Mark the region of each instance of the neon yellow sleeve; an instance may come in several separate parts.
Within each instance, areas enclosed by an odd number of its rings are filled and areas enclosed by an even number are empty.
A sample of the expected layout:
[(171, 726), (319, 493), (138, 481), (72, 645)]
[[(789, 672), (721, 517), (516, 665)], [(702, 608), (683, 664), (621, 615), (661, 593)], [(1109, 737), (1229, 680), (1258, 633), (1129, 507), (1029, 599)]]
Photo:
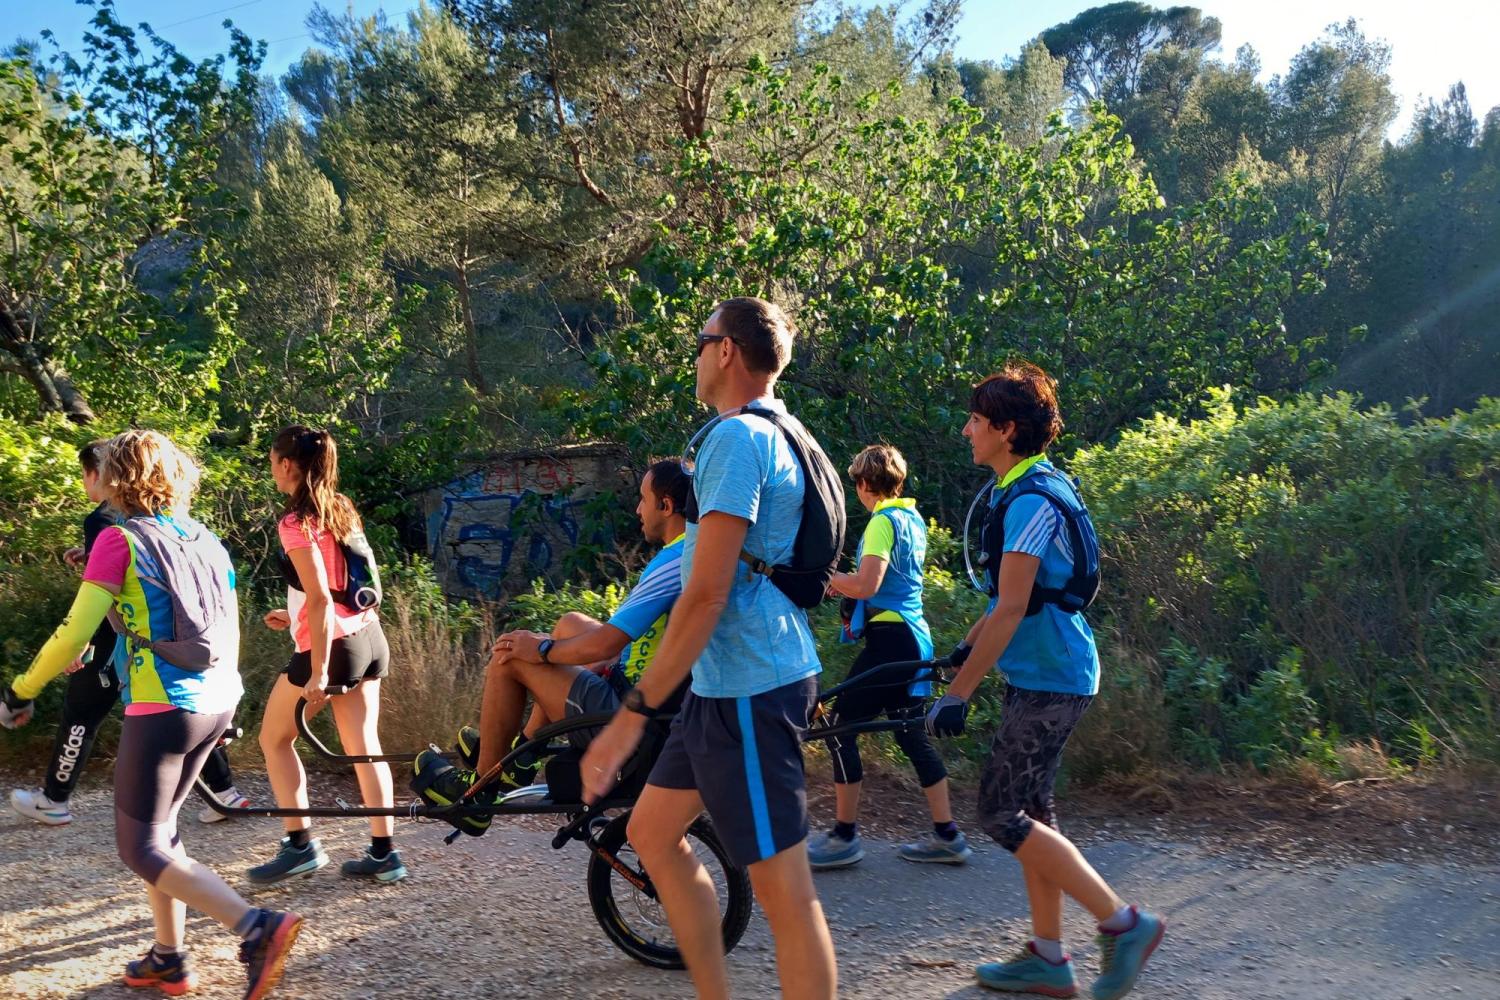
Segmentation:
[(870, 518), (863, 536), (861, 552), (861, 557), (875, 556), (889, 563), (893, 551), (895, 540), (893, 526), (888, 516), (875, 515)]
[(81, 654), (104, 619), (113, 601), (113, 597), (107, 590), (90, 582), (84, 582), (80, 587), (69, 613), (40, 651), (24, 674), (14, 679), (11, 685), (17, 696), (33, 700), (49, 681), (65, 670)]

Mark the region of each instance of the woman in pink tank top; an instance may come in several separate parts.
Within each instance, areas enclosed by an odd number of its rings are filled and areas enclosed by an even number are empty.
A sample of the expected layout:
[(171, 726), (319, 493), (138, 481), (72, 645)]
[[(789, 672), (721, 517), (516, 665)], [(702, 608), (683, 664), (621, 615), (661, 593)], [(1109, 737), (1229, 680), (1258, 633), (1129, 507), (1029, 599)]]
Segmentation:
[[(337, 448), (331, 433), (295, 424), (280, 431), (272, 445), (269, 462), (276, 488), (289, 499), (278, 526), (288, 587), (286, 608), (271, 611), (264, 619), (268, 628), (291, 631), (295, 650), (269, 696), (259, 736), (277, 805), (287, 808), (307, 808), (306, 775), (295, 749), (297, 700), (306, 697), (311, 715), (329, 701), (344, 752), (354, 755), (381, 755), (378, 727), (381, 680), (389, 670), (389, 650), (376, 610), (342, 605), (334, 595), (348, 592), (348, 572), (342, 544), (363, 530), (352, 502), (338, 490)], [(274, 858), (248, 870), (251, 881), (265, 885), (315, 871), (329, 862), (305, 817), (285, 818), (285, 835)], [(404, 878), (408, 874), (392, 844), (393, 820), (389, 817), (370, 817), (371, 844), (362, 857), (344, 862), (343, 874), (389, 882)], [(354, 765), (365, 805), (389, 809), (393, 804), (392, 778), (388, 763)], [(329, 687), (344, 687), (348, 691), (328, 697)]]

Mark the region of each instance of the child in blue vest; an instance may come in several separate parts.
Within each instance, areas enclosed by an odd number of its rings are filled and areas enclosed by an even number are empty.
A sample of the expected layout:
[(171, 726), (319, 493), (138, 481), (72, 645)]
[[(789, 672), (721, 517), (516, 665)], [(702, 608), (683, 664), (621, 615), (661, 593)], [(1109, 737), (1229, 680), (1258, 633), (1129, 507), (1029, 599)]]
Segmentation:
[[(861, 503), (872, 513), (858, 550), (855, 573), (835, 573), (829, 591), (844, 598), (850, 614), (843, 638), (848, 643), (864, 639), (864, 647), (850, 670), (851, 679), (885, 663), (932, 658), (933, 644), (923, 611), (923, 573), (927, 544), (926, 527), (913, 499), (901, 497), (907, 473), (905, 458), (891, 445), (871, 445), (857, 455), (848, 470)], [(942, 760), (921, 727), (898, 731), (894, 738), (912, 764), (929, 803), (933, 824), (932, 835), (901, 847), (898, 854), (907, 861), (963, 864), (972, 852), (952, 818), (947, 773)], [(865, 856), (856, 825), (863, 772), (856, 736), (830, 740), (836, 792), (836, 824), (809, 844), (809, 861), (815, 869), (848, 867)], [(888, 682), (850, 689), (838, 697), (835, 709), (839, 723), (866, 721), (883, 713), (890, 719), (920, 719), (931, 682), (893, 683)]]

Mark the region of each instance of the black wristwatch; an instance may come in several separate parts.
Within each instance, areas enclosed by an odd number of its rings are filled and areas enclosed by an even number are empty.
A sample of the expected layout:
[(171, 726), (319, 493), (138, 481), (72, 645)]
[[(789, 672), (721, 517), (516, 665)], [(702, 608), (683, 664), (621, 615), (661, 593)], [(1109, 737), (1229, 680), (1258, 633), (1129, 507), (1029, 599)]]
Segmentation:
[(632, 687), (624, 696), (621, 703), (624, 709), (642, 716), (648, 720), (655, 720), (659, 715), (659, 710), (652, 708), (646, 704), (645, 698), (640, 689)]
[(541, 662), (550, 664), (549, 654), (555, 644), (556, 640), (550, 637), (544, 639), (539, 643), (538, 650)]

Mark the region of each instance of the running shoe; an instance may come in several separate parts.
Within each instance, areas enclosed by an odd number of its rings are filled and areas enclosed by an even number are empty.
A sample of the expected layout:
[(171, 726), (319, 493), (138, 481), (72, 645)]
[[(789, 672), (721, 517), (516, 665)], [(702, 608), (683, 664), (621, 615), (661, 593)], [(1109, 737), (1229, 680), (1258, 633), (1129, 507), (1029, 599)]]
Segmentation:
[[(221, 793), (215, 793), (216, 799), (227, 808), (247, 808), (251, 801), (236, 788), (232, 787)], [(219, 822), (231, 817), (216, 810), (210, 806), (205, 805), (197, 814), (197, 819), (200, 823), (207, 824)]]
[(154, 987), (170, 996), (183, 996), (197, 986), (196, 978), (186, 955), (180, 953), (165, 957), (158, 954), (153, 947), (142, 959), (128, 962), (123, 981), (129, 987)]
[(957, 865), (966, 863), (973, 853), (961, 831), (951, 840), (945, 839), (934, 833), (918, 841), (902, 845), (898, 850), (898, 855), (905, 860), (921, 863), (935, 863)]
[(1034, 945), (1029, 941), (1024, 950), (1008, 963), (985, 963), (975, 968), (976, 978), (981, 985), (998, 991), (1033, 994), (1059, 998), (1069, 998), (1078, 995), (1078, 986), (1071, 957), (1067, 957), (1060, 963), (1049, 962), (1036, 952)]
[[(525, 788), (535, 783), (541, 766), (532, 751), (521, 755), (507, 766), (503, 773), (504, 783), (510, 788)], [(522, 733), (512, 742), (511, 751), (529, 741)]]
[[(527, 754), (512, 762), (503, 771), (502, 784), (506, 790), (527, 787), (535, 782), (540, 768), (539, 761)], [(481, 741), (480, 733), (474, 726), (464, 726), (460, 731), (455, 744), (455, 750), (464, 767), (477, 773)], [(526, 742), (524, 735), (519, 735), (512, 741), (511, 750)]]
[(302, 927), (303, 918), (294, 913), (261, 909), (250, 933), (240, 945), (239, 960), (247, 966), (248, 986), (242, 1000), (261, 1000), (281, 978), (286, 958)]
[(323, 851), (318, 838), (312, 838), (305, 847), (296, 848), (288, 837), (283, 837), (276, 855), (270, 862), (248, 869), (247, 875), (251, 882), (262, 885), (273, 884), (298, 875), (309, 875), (328, 864), (330, 859)]
[[(435, 807), (450, 806), (460, 801), (476, 781), (475, 771), (453, 767), (435, 746), (419, 753), (413, 764), (413, 776), (409, 786), (424, 802)], [(442, 817), (463, 832), (472, 836), (480, 836), (488, 830), (491, 822), (491, 814), (484, 812)], [(484, 795), (474, 797), (484, 804), (492, 800)]]
[(68, 825), (73, 818), (66, 802), (55, 802), (48, 798), (41, 788), (31, 789), (14, 789), (10, 794), (10, 803), (13, 809), (22, 816), (44, 824), (53, 826)]
[(371, 849), (367, 847), (362, 858), (343, 862), (341, 869), (342, 874), (352, 877), (371, 878), (383, 882), (395, 882), (407, 877), (408, 872), (402, 863), (398, 852), (393, 850), (383, 857), (377, 858), (371, 853)]
[(1097, 939), (1101, 953), (1101, 974), (1092, 984), (1092, 994), (1095, 1000), (1117, 1000), (1130, 992), (1147, 961), (1164, 937), (1166, 922), (1160, 917), (1131, 907), (1136, 922), (1128, 930), (1116, 932), (1101, 929)]
[(847, 840), (830, 831), (811, 839), (808, 848), (809, 865), (815, 870), (824, 870), (851, 866), (859, 862), (864, 856), (861, 837), (856, 832), (851, 840)]
[(470, 770), (477, 770), (478, 762), (480, 743), (480, 734), (477, 728), (470, 726), (463, 726), (460, 731), (455, 746), (458, 755), (464, 766)]

